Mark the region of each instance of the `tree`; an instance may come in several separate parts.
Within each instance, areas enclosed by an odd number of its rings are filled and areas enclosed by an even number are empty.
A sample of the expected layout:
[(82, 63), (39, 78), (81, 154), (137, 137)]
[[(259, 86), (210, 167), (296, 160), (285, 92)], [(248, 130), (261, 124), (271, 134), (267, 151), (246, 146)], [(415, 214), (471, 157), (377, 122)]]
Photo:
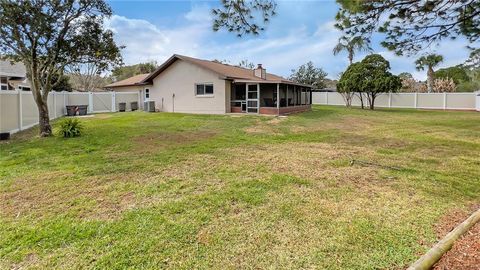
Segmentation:
[(364, 1), (336, 0), (340, 5), (340, 9), (336, 16), (336, 27), (349, 36), (370, 36), (377, 31), (383, 34), (385, 38), (382, 45), (390, 50), (395, 51), (398, 55), (415, 53), (446, 38), (454, 39), (461, 36), (465, 37), (470, 44), (474, 44), (480, 36), (480, 2), (476, 0), (424, 0), (420, 1), (400, 0), (376, 0)]
[(150, 73), (154, 71), (158, 68), (158, 65), (156, 61), (152, 61), (150, 62), (140, 63), (138, 64), (126, 66), (122, 66), (114, 68), (112, 72), (112, 76), (114, 81), (118, 81), (126, 79), (136, 75)]
[(471, 78), (468, 76), (466, 68), (460, 65), (457, 66), (440, 69), (434, 72), (435, 77), (438, 78), (445, 78), (443, 79), (451, 78), (454, 82), (457, 85), (461, 83), (462, 82), (466, 82), (471, 81)]
[[(255, 0), (251, 1), (237, 0), (221, 0), (222, 7), (213, 9), (212, 14), (214, 15), (213, 30), (217, 31), (223, 28), (231, 32), (235, 32), (239, 36), (246, 34), (251, 34), (258, 35), (260, 31), (264, 31), (264, 26), (270, 19), (270, 18), (276, 14), (276, 2), (273, 0)], [(255, 19), (259, 14), (262, 18), (262, 22), (258, 23)]]
[(101, 76), (101, 71), (109, 67), (102, 67), (101, 63), (97, 63), (93, 62), (94, 63), (72, 65), (69, 69), (69, 73), (71, 81), (73, 82), (73, 86), (76, 90), (81, 91), (87, 92), (94, 91), (101, 88), (107, 84), (107, 79)]
[(336, 55), (343, 51), (346, 51), (348, 55), (349, 62), (350, 66), (353, 62), (353, 60), (355, 53), (355, 51), (370, 51), (372, 50), (369, 45), (370, 41), (367, 39), (363, 37), (359, 36), (351, 38), (343, 36), (344, 37), (339, 38), (338, 43), (334, 48), (333, 50), (333, 54)]
[(418, 59), (415, 62), (417, 71), (418, 70), (423, 70), (427, 67), (427, 84), (428, 92), (433, 92), (433, 85), (435, 77), (435, 74), (433, 68), (443, 61), (443, 57), (441, 55), (433, 54), (428, 54), (430, 55), (423, 56)]
[(325, 88), (326, 84), (325, 83), (325, 79), (328, 74), (320, 68), (315, 67), (312, 61), (310, 61), (305, 64), (301, 65), (297, 70), (294, 69), (291, 71), (292, 73), (289, 78), (291, 80), (300, 83), (314, 86), (316, 89), (320, 89)]
[(72, 85), (70, 82), (70, 78), (67, 76), (63, 74), (59, 75), (55, 74), (53, 80), (57, 82), (56, 84), (52, 86), (52, 90), (58, 92), (64, 91), (71, 92), (73, 91)]
[(239, 67), (243, 67), (249, 69), (253, 69), (255, 68), (255, 64), (246, 59), (242, 60), (241, 60), (238, 65)]
[(40, 136), (51, 136), (52, 130), (49, 122), (48, 103), (48, 94), (56, 84), (55, 76), (62, 74), (66, 66), (77, 63), (89, 63), (101, 59), (107, 62), (121, 62), (120, 48), (115, 45), (112, 32), (103, 29), (103, 20), (112, 14), (111, 8), (102, 0), (84, 0), (80, 1), (64, 0), (49, 1), (31, 0), (18, 1), (12, 0), (0, 0), (0, 52), (17, 62), (22, 62), (26, 65), (27, 76), (31, 84), (32, 93), (38, 108)]
[(350, 65), (342, 75), (337, 86), (340, 90), (340, 92), (355, 92), (360, 93), (360, 98), (364, 92), (365, 93), (371, 110), (374, 109), (375, 100), (379, 94), (389, 92), (397, 92), (401, 87), (401, 78), (390, 73), (390, 63), (378, 54), (371, 54), (366, 57), (360, 62)]
[(341, 94), (345, 101), (347, 107), (350, 107), (354, 96), (357, 94), (360, 100), (362, 109), (364, 108), (363, 95), (364, 89), (362, 85), (363, 83), (363, 76), (362, 78), (364, 72), (362, 64), (359, 62), (352, 64), (348, 66), (347, 71), (343, 72), (337, 84), (337, 91)]
[(373, 110), (376, 97), (381, 93), (392, 92), (397, 92), (402, 86), (400, 78), (390, 73), (390, 65), (388, 61), (378, 54), (371, 54), (363, 59), (361, 62), (364, 73), (362, 86), (367, 96), (368, 102), (371, 110)]
[(404, 92), (417, 92), (417, 86), (418, 84), (416, 80), (414, 79), (412, 74), (407, 72), (403, 72), (398, 75), (398, 76), (401, 80), (402, 84), (402, 86), (401, 90)]

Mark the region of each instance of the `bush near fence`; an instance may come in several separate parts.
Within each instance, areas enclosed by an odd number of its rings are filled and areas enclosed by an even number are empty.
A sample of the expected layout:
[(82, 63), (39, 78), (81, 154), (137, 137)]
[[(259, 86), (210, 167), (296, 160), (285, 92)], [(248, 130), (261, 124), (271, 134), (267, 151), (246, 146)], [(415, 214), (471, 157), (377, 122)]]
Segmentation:
[[(378, 96), (375, 101), (375, 107), (398, 108), (434, 109), (463, 110), (475, 110), (480, 104), (476, 104), (476, 96), (480, 93), (474, 93), (468, 92), (470, 93), (383, 93)], [(341, 105), (345, 106), (345, 102), (342, 95), (337, 92), (314, 92), (312, 95), (312, 104), (329, 105)], [(360, 106), (361, 104), (358, 95), (355, 95), (351, 105), (356, 106)], [(366, 98), (364, 98), (365, 106), (366, 104)]]
[[(112, 92), (51, 92), (48, 97), (49, 115), (51, 120), (66, 115), (66, 105), (88, 105), (88, 113), (114, 112), (118, 110), (118, 103), (123, 102), (127, 103), (127, 111), (131, 110), (130, 103), (136, 101), (140, 103), (140, 96), (138, 92), (124, 92), (120, 93)], [(27, 91), (0, 91), (0, 132), (7, 132), (14, 133), (18, 131), (26, 129), (38, 124), (38, 109), (31, 92)]]

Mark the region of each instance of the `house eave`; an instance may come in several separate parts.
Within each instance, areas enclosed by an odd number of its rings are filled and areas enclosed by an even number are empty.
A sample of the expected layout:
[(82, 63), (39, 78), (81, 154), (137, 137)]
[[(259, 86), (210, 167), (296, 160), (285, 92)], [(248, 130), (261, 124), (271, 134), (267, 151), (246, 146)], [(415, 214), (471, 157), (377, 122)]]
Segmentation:
[(285, 84), (298, 86), (310, 88), (313, 88), (313, 86), (305, 84), (297, 83), (289, 81), (279, 80), (259, 80), (241, 79), (232, 79), (234, 83), (255, 83), (274, 84)]

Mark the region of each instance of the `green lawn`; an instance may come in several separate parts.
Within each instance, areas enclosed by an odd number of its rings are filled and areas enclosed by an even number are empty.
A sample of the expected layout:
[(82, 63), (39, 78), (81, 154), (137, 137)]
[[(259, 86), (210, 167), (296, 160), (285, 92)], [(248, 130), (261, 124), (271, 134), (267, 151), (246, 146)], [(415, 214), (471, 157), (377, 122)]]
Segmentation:
[[(104, 114), (81, 119), (85, 127), (83, 137), (68, 139), (56, 137), (41, 139), (35, 136), (35, 130), (16, 135), (9, 143), (0, 143), (0, 268), (110, 268), (145, 268), (290, 269), (294, 268), (363, 269), (399, 269), (411, 263), (435, 241), (435, 225), (448, 211), (480, 202), (480, 113), (381, 109), (374, 111), (336, 107), (315, 106), (311, 112), (280, 118), (257, 116), (215, 116), (141, 112)], [(372, 163), (368, 164), (356, 162), (351, 166), (351, 159)]]

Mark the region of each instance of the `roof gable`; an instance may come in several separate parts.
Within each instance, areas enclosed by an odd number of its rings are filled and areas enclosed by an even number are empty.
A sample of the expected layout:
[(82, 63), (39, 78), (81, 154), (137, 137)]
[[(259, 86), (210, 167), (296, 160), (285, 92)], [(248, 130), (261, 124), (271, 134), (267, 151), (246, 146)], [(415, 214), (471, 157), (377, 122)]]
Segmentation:
[(109, 84), (105, 86), (105, 88), (116, 87), (129, 86), (144, 85), (143, 81), (146, 77), (150, 75), (149, 73), (145, 74), (142, 74), (136, 75), (126, 79)]

